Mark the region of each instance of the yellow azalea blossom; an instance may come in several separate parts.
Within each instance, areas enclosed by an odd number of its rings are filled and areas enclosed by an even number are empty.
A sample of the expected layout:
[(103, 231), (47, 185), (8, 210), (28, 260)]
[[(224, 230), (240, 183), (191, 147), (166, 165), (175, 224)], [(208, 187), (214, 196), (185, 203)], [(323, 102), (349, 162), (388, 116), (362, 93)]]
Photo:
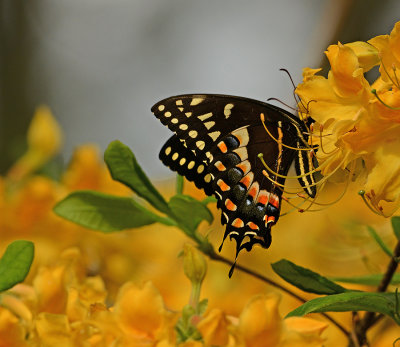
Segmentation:
[(400, 22), (397, 22), (394, 27), (390, 35), (383, 35), (375, 37), (368, 41), (368, 42), (378, 50), (381, 58), (381, 62), (379, 71), (382, 77), (383, 81), (394, 84), (399, 88), (400, 76), (399, 72), (400, 68)]
[(244, 341), (246, 346), (261, 347), (270, 347), (277, 346), (281, 336), (282, 328), (282, 321), (279, 315), (278, 306), (280, 298), (276, 295), (272, 294), (255, 296), (246, 306), (241, 313), (238, 330)]
[(133, 282), (127, 282), (119, 291), (113, 311), (120, 326), (123, 331), (134, 340), (146, 342), (161, 340), (167, 340), (175, 341), (174, 324), (175, 326), (177, 316), (166, 309), (161, 295), (151, 282), (147, 282), (141, 287), (136, 286)]
[(224, 346), (228, 344), (229, 340), (229, 333), (228, 329), (229, 325), (229, 322), (223, 312), (219, 309), (213, 309), (198, 323), (196, 327), (201, 334), (204, 342), (205, 346)]
[(27, 346), (25, 339), (26, 330), (21, 323), (19, 325), (19, 321), (16, 316), (6, 309), (0, 306), (0, 347), (21, 346)]
[(20, 180), (40, 167), (60, 151), (62, 140), (62, 132), (57, 122), (48, 107), (43, 105), (38, 107), (36, 110), (28, 130), (27, 141), (28, 148), (26, 153), (15, 163), (8, 173), (8, 177), (13, 180), (16, 181)]
[(55, 346), (59, 346), (66, 347), (73, 346), (71, 339), (71, 328), (67, 316), (60, 314), (55, 314), (44, 312), (37, 315), (36, 322), (36, 329), (37, 335), (41, 345), (46, 347)]
[[(379, 214), (387, 216), (393, 214), (400, 204), (400, 96), (399, 87), (383, 78), (376, 81), (376, 95), (372, 94), (373, 88), (363, 74), (374, 66), (380, 63), (379, 57), (384, 57), (392, 54), (390, 62), (396, 65), (393, 57), (398, 57), (398, 47), (393, 46), (398, 40), (399, 22), (390, 36), (384, 39), (369, 40), (369, 44), (358, 42), (344, 45), (340, 44), (329, 46), (326, 52), (331, 68), (327, 78), (317, 75), (320, 70), (305, 68), (303, 74), (303, 82), (297, 87), (296, 92), (300, 97), (299, 109), (301, 117), (310, 116), (315, 121), (311, 138), (312, 144), (320, 145), (316, 154), (322, 175), (328, 178), (342, 169), (353, 171), (358, 162), (362, 161), (364, 168), (360, 177), (364, 180), (361, 187), (366, 192), (365, 196)], [(395, 203), (390, 206), (384, 202)]]
[(75, 248), (73, 248), (63, 252), (59, 263), (52, 266), (42, 267), (39, 270), (37, 275), (33, 281), (33, 285), (35, 289), (41, 295), (38, 295), (38, 312), (45, 311), (51, 313), (60, 313), (65, 311), (68, 299), (68, 288), (71, 286), (76, 286), (80, 285), (83, 274), (83, 267), (79, 250)]
[(201, 342), (200, 341), (188, 340), (189, 341), (185, 341), (185, 342), (178, 345), (180, 347), (204, 347), (204, 344)]
[(305, 346), (310, 347), (314, 347), (323, 346), (326, 340), (321, 337), (321, 333), (327, 328), (327, 324), (313, 319), (301, 317), (291, 317), (284, 320), (284, 336), (281, 342), (280, 347), (301, 347)]
[(91, 144), (87, 144), (77, 148), (73, 154), (73, 157), (68, 168), (63, 176), (62, 181), (66, 188), (73, 190), (86, 189), (99, 190), (114, 194), (126, 194), (130, 192), (128, 188), (117, 182), (113, 181), (106, 167), (101, 159), (98, 146)]
[(308, 318), (304, 318), (296, 317), (283, 320), (279, 315), (278, 306), (280, 298), (277, 294), (266, 294), (259, 295), (250, 300), (250, 301), (243, 310), (240, 316), (238, 329), (239, 333), (239, 339), (243, 340), (243, 345), (247, 347), (287, 347), (291, 346), (296, 347), (322, 347), (324, 344), (324, 340), (320, 335), (327, 326), (327, 324)]

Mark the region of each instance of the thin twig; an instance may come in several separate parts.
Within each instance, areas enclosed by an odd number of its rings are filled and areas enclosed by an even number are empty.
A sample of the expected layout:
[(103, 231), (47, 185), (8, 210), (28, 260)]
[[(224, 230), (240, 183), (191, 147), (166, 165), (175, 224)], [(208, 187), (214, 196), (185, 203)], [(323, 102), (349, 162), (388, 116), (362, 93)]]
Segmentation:
[[(391, 281), (393, 276), (395, 273), (398, 266), (398, 263), (396, 259), (400, 256), (400, 242), (399, 240), (393, 252), (393, 255), (384, 276), (381, 281), (377, 289), (378, 292), (385, 292)], [(363, 318), (356, 327), (356, 333), (358, 337), (360, 343), (366, 343), (367, 339), (366, 338), (366, 334), (367, 330), (379, 321), (383, 316), (381, 315), (377, 315), (373, 312), (367, 312)]]
[[(248, 268), (242, 266), (236, 263), (236, 269), (246, 273), (260, 280), (269, 284), (274, 287), (279, 289), (300, 301), (304, 303), (308, 301), (307, 300), (293, 292), (289, 289), (274, 281)], [(325, 313), (321, 313), (324, 317), (330, 321), (338, 328), (348, 337), (350, 332), (346, 330), (343, 326), (330, 316)], [(208, 254), (211, 259), (225, 263), (231, 266), (231, 261), (225, 258), (214, 252), (212, 254)]]

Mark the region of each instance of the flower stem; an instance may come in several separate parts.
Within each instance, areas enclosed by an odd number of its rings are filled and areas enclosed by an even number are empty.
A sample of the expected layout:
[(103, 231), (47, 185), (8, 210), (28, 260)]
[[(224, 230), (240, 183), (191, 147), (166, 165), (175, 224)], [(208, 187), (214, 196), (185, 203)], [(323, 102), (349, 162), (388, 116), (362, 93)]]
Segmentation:
[[(240, 270), (274, 287), (279, 289), (300, 301), (304, 303), (308, 301), (307, 300), (293, 292), (289, 289), (274, 281), (252, 270), (241, 265), (237, 264), (236, 269)], [(343, 326), (330, 316), (325, 313), (320, 313), (330, 321), (338, 328), (348, 337), (350, 332), (346, 330)], [(213, 260), (217, 261), (231, 265), (231, 261), (225, 258), (214, 252), (208, 253), (209, 257)]]
[[(361, 321), (356, 325), (355, 330), (360, 345), (363, 345), (367, 343), (367, 339), (366, 334), (368, 329), (371, 327), (382, 318), (382, 315), (378, 315), (373, 312), (367, 312)], [(397, 260), (400, 255), (400, 242), (399, 240), (393, 252), (393, 255), (384, 276), (381, 281), (377, 289), (378, 292), (385, 292), (392, 279), (392, 278), (395, 273), (398, 266), (398, 260)]]
[(182, 194), (183, 192), (184, 185), (184, 181), (183, 176), (182, 176), (178, 174), (176, 178), (176, 193), (178, 194)]
[(190, 301), (189, 303), (192, 307), (196, 309), (196, 314), (200, 313), (198, 312), (197, 311), (200, 298), (201, 284), (200, 282), (197, 283), (193, 283), (192, 281), (192, 288), (190, 297)]

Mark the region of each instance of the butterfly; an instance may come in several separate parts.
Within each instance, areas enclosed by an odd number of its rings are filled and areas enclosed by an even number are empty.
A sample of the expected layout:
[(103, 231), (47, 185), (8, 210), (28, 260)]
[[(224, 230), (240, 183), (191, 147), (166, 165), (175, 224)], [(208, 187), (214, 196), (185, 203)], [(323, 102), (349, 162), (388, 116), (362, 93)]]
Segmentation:
[(271, 243), (271, 227), (277, 223), (280, 214), (282, 195), (288, 171), (293, 161), (300, 184), (306, 193), (313, 199), (316, 194), (316, 185), (313, 170), (315, 166), (315, 159), (312, 154), (314, 149), (308, 142), (312, 120), (302, 121), (287, 111), (271, 104), (243, 97), (212, 94), (187, 94), (167, 98), (156, 103), (151, 109), (155, 116), (174, 133), (163, 146), (159, 155), (162, 162), (171, 169), (194, 183), (208, 195), (214, 195), (217, 199), (217, 206), (221, 211), (221, 223), (226, 226), (219, 251), (227, 237), (236, 241), (236, 256), (229, 275), (231, 277), (239, 252), (245, 248), (249, 252), (256, 243), (267, 249)]

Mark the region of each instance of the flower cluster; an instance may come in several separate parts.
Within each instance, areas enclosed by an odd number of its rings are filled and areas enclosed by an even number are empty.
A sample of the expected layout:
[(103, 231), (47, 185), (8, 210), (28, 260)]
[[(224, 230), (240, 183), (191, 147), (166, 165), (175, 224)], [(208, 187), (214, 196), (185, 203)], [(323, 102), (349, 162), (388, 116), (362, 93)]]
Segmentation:
[[(322, 175), (329, 177), (341, 170), (351, 171), (350, 176), (356, 172), (363, 181), (362, 185), (368, 202), (377, 213), (387, 216), (393, 214), (400, 204), (400, 51), (400, 22), (397, 22), (390, 35), (384, 35), (373, 38), (367, 42), (356, 42), (329, 46), (326, 52), (331, 68), (327, 78), (316, 74), (321, 70), (306, 68), (303, 73), (303, 82), (297, 87), (296, 92), (300, 96), (299, 111), (301, 117), (310, 117), (315, 120), (310, 141), (319, 147), (316, 155)], [(379, 64), (380, 75), (371, 85), (364, 74)]]
[[(40, 267), (33, 279), (32, 285), (20, 284), (2, 295), (0, 310), (0, 346), (122, 346), (143, 347), (147, 346), (168, 347), (176, 346), (176, 335), (175, 326), (179, 313), (167, 309), (162, 296), (155, 286), (149, 281), (139, 286), (133, 282), (126, 282), (119, 290), (115, 301), (110, 308), (106, 303), (107, 295), (104, 282), (100, 276), (85, 276), (84, 259), (77, 248), (70, 248), (63, 252), (57, 261), (50, 265)], [(308, 318), (299, 318), (295, 317), (282, 320), (278, 312), (279, 297), (275, 294), (263, 294), (255, 297), (247, 304), (238, 318), (227, 316), (221, 309), (215, 308), (210, 310), (196, 322), (196, 327), (201, 336), (199, 340), (188, 340), (179, 344), (180, 347), (201, 346), (250, 346), (254, 347), (297, 346), (323, 346), (323, 340), (320, 335), (328, 324)]]

